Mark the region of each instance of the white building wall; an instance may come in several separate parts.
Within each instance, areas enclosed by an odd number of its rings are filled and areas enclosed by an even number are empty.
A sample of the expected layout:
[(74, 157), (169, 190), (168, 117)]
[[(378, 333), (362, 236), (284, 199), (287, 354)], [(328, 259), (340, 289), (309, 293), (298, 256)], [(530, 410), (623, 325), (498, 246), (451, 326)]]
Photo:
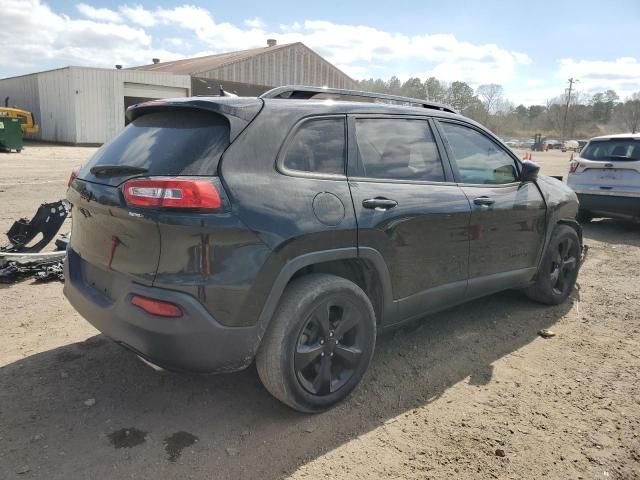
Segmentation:
[(49, 141), (68, 143), (76, 143), (76, 133), (74, 100), (69, 69), (65, 68), (37, 74), (38, 82), (38, 93), (40, 108), (40, 113), (37, 118), (40, 128), (39, 138)]
[(113, 138), (124, 126), (124, 87), (125, 83), (138, 85), (140, 91), (149, 88), (149, 98), (157, 98), (157, 87), (168, 87), (177, 88), (176, 93), (184, 92), (182, 96), (190, 95), (190, 76), (154, 72), (76, 67), (66, 68), (6, 79), (0, 79), (0, 102), (4, 102), (5, 96), (10, 96), (10, 104), (35, 113), (36, 122), (40, 124), (40, 131), (34, 138), (53, 142), (101, 144)]
[(177, 75), (153, 72), (129, 70), (116, 70), (76, 67), (70, 67), (73, 84), (73, 92), (75, 99), (76, 143), (103, 143), (114, 137), (124, 126), (124, 83), (138, 83), (143, 90), (145, 85), (150, 87), (149, 98), (154, 98), (153, 86), (181, 88), (185, 94), (179, 96), (188, 96), (190, 92), (190, 77), (186, 75)]

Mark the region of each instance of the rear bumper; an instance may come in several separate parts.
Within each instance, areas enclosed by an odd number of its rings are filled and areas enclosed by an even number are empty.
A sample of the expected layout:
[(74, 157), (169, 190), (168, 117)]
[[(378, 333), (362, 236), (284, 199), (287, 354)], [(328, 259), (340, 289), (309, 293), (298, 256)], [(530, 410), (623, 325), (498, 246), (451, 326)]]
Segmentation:
[[(136, 283), (121, 274), (104, 270), (97, 274), (114, 278), (101, 279), (100, 284), (109, 286), (99, 291), (85, 279), (86, 263), (73, 249), (69, 249), (65, 269), (65, 279), (64, 294), (75, 309), (98, 330), (155, 365), (167, 370), (201, 373), (216, 373), (240, 370), (248, 366), (254, 358), (260, 339), (257, 327), (226, 327), (217, 322), (195, 298), (182, 292), (145, 286)], [(179, 318), (165, 318), (154, 316), (131, 304), (131, 299), (134, 294), (158, 299), (176, 304), (183, 310), (183, 316)], [(91, 268), (92, 275), (96, 275), (96, 268)]]
[(626, 218), (640, 218), (640, 197), (625, 196), (605, 195), (577, 193), (580, 204), (580, 209), (591, 212), (595, 216), (615, 217)]

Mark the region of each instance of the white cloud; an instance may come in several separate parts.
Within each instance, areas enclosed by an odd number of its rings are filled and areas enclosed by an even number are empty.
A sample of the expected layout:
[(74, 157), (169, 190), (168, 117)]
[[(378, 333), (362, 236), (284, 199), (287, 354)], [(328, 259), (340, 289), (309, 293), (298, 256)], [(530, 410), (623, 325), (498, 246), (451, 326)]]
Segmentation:
[(182, 38), (176, 37), (170, 37), (165, 39), (168, 43), (176, 47), (188, 48), (191, 46), (189, 42)]
[[(220, 21), (208, 9), (187, 4), (149, 9), (139, 4), (124, 2), (116, 8), (99, 8), (86, 3), (75, 4), (79, 18), (57, 13), (41, 0), (4, 0), (0, 20), (0, 43), (3, 47), (3, 61), (0, 65), (0, 72), (10, 74), (68, 64), (112, 67), (116, 62), (129, 66), (149, 63), (151, 58), (158, 57), (164, 61), (191, 56), (265, 46), (267, 38), (275, 38), (280, 43), (303, 42), (354, 78), (379, 77), (387, 78), (394, 73), (403, 80), (413, 75), (423, 78), (433, 75), (444, 81), (463, 80), (475, 87), (484, 83), (500, 83), (505, 86), (506, 94), (518, 103), (541, 103), (562, 93), (566, 77), (580, 78), (579, 89), (588, 92), (613, 88), (623, 97), (640, 90), (640, 61), (636, 58), (621, 58), (609, 61), (564, 59), (559, 61), (557, 71), (548, 78), (525, 78), (531, 70), (532, 59), (526, 54), (491, 43), (479, 44), (463, 41), (450, 34), (430, 34), (410, 35), (382, 30), (371, 26), (342, 24), (324, 20), (295, 21), (269, 30), (261, 17), (249, 18), (238, 24)], [(23, 32), (39, 32), (28, 36)]]
[(255, 18), (247, 19), (243, 23), (249, 27), (254, 28), (259, 28), (263, 29), (267, 27), (263, 20), (258, 17), (253, 17)]
[[(151, 58), (158, 57), (168, 60), (183, 57), (180, 54), (152, 47), (152, 38), (145, 30), (133, 26), (105, 21), (81, 19), (73, 19), (65, 15), (57, 14), (39, 0), (4, 0), (2, 12), (0, 16), (0, 43), (3, 47), (3, 61), (1, 67), (5, 72), (9, 66), (13, 71), (40, 70), (51, 66), (80, 65), (111, 67), (117, 63), (127, 66), (149, 63)], [(37, 35), (25, 35), (25, 32), (37, 32)]]
[[(245, 20), (243, 27), (225, 22), (217, 22), (207, 9), (191, 5), (184, 5), (171, 8), (158, 8), (151, 10), (139, 5), (133, 6), (119, 6), (120, 13), (131, 22), (143, 26), (173, 25), (191, 32), (206, 47), (218, 52), (264, 46), (266, 39), (272, 37), (278, 39), (279, 43), (302, 42), (317, 51), (348, 74), (357, 77), (377, 74), (378, 70), (369, 66), (373, 63), (387, 64), (397, 69), (398, 76), (421, 75), (435, 75), (444, 80), (464, 80), (474, 85), (498, 81), (505, 82), (512, 78), (519, 66), (531, 63), (531, 59), (524, 53), (508, 50), (493, 44), (478, 45), (458, 40), (455, 36), (447, 34), (419, 35), (409, 36), (399, 33), (387, 32), (370, 26), (341, 24), (320, 20), (308, 20), (302, 23), (296, 22), (286, 25), (280, 25), (279, 31), (267, 31), (264, 22), (258, 18)], [(432, 65), (429, 71), (419, 67), (426, 64)]]
[[(171, 8), (161, 7), (149, 9), (137, 4), (122, 4), (115, 10), (79, 3), (75, 7), (86, 19), (76, 19), (56, 13), (39, 0), (14, 0), (6, 0), (0, 22), (0, 37), (7, 35), (3, 45), (9, 54), (8, 64), (24, 62), (25, 57), (36, 65), (38, 55), (73, 63), (109, 66), (116, 62), (128, 65), (136, 62), (145, 63), (154, 55), (164, 60), (177, 57), (180, 53), (165, 52), (157, 53), (150, 31), (156, 32), (163, 28), (172, 28), (172, 36), (163, 43), (184, 51), (192, 45), (201, 50), (220, 52), (265, 46), (266, 38), (276, 38), (279, 43), (303, 42), (353, 77), (388, 76), (395, 72), (400, 77), (434, 75), (444, 80), (464, 80), (474, 85), (497, 81), (504, 83), (515, 76), (519, 67), (532, 62), (526, 54), (509, 50), (494, 44), (475, 44), (461, 41), (449, 34), (413, 35), (384, 31), (370, 26), (341, 24), (322, 20), (310, 20), (282, 25), (275, 31), (269, 31), (260, 18), (249, 18), (239, 25), (217, 21), (208, 9), (186, 4)], [(39, 36), (24, 36), (23, 31), (37, 31)], [(12, 39), (3, 30), (5, 24), (12, 33)], [(176, 35), (175, 28), (184, 31), (184, 35)]]
[(105, 21), (109, 22), (118, 23), (122, 21), (121, 17), (116, 11), (106, 8), (96, 8), (90, 5), (84, 3), (80, 3), (76, 5), (76, 9), (84, 16), (90, 19), (100, 21)]
[[(302, 26), (292, 25), (283, 29), (284, 33), (279, 36), (282, 42), (301, 41), (317, 51), (349, 74), (356, 76), (366, 75), (367, 66), (373, 64), (386, 64), (395, 67), (398, 76), (419, 76), (423, 78), (432, 75), (447, 81), (459, 80), (466, 81), (473, 85), (498, 81), (506, 82), (513, 78), (518, 66), (528, 64), (532, 61), (526, 54), (507, 50), (494, 44), (474, 44), (458, 40), (453, 34), (429, 34), (409, 36), (403, 34), (383, 31), (369, 26), (340, 24), (324, 21), (306, 21)], [(424, 65), (432, 65), (428, 70), (424, 70)], [(377, 72), (369, 70), (368, 75), (373, 75)]]
[(123, 16), (133, 23), (145, 27), (151, 27), (157, 24), (157, 21), (153, 13), (147, 10), (143, 7), (139, 5), (132, 6), (124, 5), (119, 7), (119, 10), (122, 15)]
[(562, 59), (556, 77), (560, 79), (578, 78), (577, 88), (590, 93), (613, 89), (623, 98), (629, 96), (635, 92), (640, 91), (640, 61), (632, 57), (623, 57), (611, 61), (603, 60), (586, 60)]

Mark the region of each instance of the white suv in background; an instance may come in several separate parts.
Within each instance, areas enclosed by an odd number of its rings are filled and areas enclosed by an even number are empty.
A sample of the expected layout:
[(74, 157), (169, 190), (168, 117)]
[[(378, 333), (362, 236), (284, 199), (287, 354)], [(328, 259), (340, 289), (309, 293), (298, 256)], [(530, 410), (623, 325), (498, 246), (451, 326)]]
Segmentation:
[(609, 135), (592, 138), (575, 159), (571, 162), (567, 183), (577, 194), (580, 204), (578, 220), (582, 222), (588, 222), (594, 217), (613, 217), (631, 219), (640, 219), (640, 133)]

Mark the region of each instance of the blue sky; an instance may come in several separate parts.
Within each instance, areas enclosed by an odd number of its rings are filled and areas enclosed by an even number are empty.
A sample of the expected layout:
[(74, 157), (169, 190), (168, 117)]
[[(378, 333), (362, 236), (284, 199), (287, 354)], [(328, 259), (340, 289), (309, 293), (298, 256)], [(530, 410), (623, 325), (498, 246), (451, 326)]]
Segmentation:
[(640, 0), (543, 2), (539, 1), (455, 1), (386, 2), (364, 1), (282, 2), (248, 1), (203, 2), (194, 0), (128, 1), (85, 0), (81, 2), (54, 0), (4, 0), (0, 22), (0, 41), (5, 59), (0, 63), (0, 78), (68, 65), (111, 67), (118, 62), (128, 66), (148, 63), (153, 56), (166, 60), (262, 46), (268, 37), (275, 37), (279, 42), (302, 41), (354, 78), (388, 77), (394, 74), (402, 78), (435, 76), (446, 81), (463, 80), (475, 87), (484, 83), (498, 83), (504, 85), (506, 97), (517, 103), (541, 103), (562, 93), (569, 76), (579, 78), (578, 89), (585, 94), (612, 88), (623, 98), (640, 89)]

